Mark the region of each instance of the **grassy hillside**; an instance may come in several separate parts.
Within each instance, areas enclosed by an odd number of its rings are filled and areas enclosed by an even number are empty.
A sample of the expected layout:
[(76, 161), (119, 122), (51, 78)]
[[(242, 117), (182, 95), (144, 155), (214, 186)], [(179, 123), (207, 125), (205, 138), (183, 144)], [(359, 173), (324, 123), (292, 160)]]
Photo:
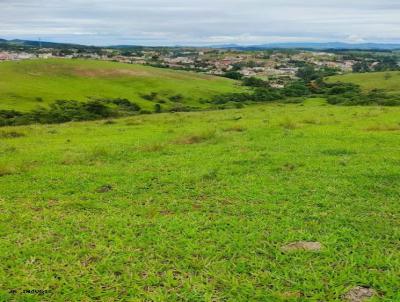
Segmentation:
[[(126, 98), (137, 103), (145, 108), (152, 108), (157, 101), (167, 101), (166, 106), (173, 105), (167, 98), (179, 94), (183, 96), (183, 103), (194, 106), (202, 106), (198, 101), (202, 98), (206, 98), (216, 94), (244, 90), (236, 82), (228, 79), (186, 72), (155, 68), (144, 66), (97, 61), (53, 59), (49, 60), (38, 60), (15, 62), (0, 62), (0, 109), (31, 110), (39, 105), (43, 106), (58, 99), (86, 100), (90, 98)], [(145, 100), (140, 96), (157, 92), (159, 97), (153, 102)]]
[[(305, 105), (266, 105), (237, 110), (140, 116), (108, 122), (100, 121), (58, 125), (0, 128), (0, 301), (343, 301), (345, 293), (357, 286), (371, 287), (377, 295), (372, 301), (400, 301), (400, 265), (400, 185), (398, 142), (400, 138), (400, 108), (320, 106), (318, 102), (309, 102)], [(323, 246), (317, 251), (295, 250), (296, 245), (286, 245), (306, 240)], [(76, 83), (77, 79), (67, 71), (64, 81)], [(30, 289), (43, 290), (42, 295), (22, 292)], [(46, 85), (55, 85), (52, 79), (46, 76)], [(176, 73), (178, 77), (190, 75)]]
[(369, 91), (375, 89), (382, 89), (388, 92), (393, 92), (400, 93), (400, 74), (399, 70), (394, 72), (385, 72), (363, 73), (353, 73), (342, 75), (330, 77), (327, 82), (342, 82), (353, 83), (361, 86), (364, 90)]

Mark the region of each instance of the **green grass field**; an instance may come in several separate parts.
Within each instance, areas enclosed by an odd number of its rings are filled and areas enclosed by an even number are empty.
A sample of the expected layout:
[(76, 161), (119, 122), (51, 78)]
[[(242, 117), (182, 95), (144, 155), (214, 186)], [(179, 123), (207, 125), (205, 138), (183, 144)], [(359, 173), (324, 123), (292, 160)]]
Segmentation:
[[(344, 301), (344, 295), (355, 286), (371, 287), (377, 295), (369, 301), (400, 301), (400, 169), (400, 108), (323, 106), (311, 101), (304, 105), (264, 105), (235, 110), (138, 116), (120, 120), (4, 128), (0, 129), (0, 301), (321, 301)], [(321, 251), (283, 251), (284, 245), (299, 241), (320, 242)], [(64, 85), (60, 74), (58, 89), (74, 94), (76, 90)], [(36, 87), (45, 98), (46, 87), (58, 83), (49, 77), (46, 86)], [(79, 84), (79, 79), (66, 74), (65, 83)], [(89, 84), (84, 84), (80, 94), (95, 93)], [(25, 82), (22, 90), (13, 90), (24, 96), (31, 84)], [(49, 290), (41, 294), (24, 293), (24, 290)], [(105, 89), (101, 81), (97, 89)], [(138, 91), (132, 86), (132, 96)]]
[[(214, 95), (229, 92), (239, 92), (245, 90), (237, 82), (224, 78), (216, 77), (194, 73), (149, 67), (145, 66), (108, 62), (85, 60), (52, 59), (48, 60), (37, 60), (14, 62), (0, 62), (0, 109), (12, 109), (26, 111), (53, 102), (58, 99), (83, 101), (89, 98), (126, 98), (140, 105), (146, 109), (153, 109), (155, 103), (161, 100), (166, 102), (166, 106), (173, 105), (167, 98), (179, 94), (183, 95), (183, 103), (187, 105), (205, 107), (198, 102), (201, 98), (205, 99)], [(152, 92), (158, 93), (158, 100), (153, 102), (144, 100), (141, 96)]]
[(361, 86), (365, 91), (369, 91), (375, 89), (382, 89), (388, 92), (396, 93), (400, 93), (400, 71), (394, 71), (392, 72), (384, 72), (362, 73), (350, 73), (348, 74), (335, 76), (328, 78), (327, 82), (342, 82), (353, 83)]

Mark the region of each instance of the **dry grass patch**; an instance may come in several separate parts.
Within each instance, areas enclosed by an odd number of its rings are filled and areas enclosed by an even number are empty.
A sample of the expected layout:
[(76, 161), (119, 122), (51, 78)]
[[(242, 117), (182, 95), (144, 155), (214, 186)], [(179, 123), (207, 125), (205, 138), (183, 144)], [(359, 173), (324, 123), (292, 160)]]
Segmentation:
[(110, 155), (108, 151), (104, 148), (100, 147), (96, 147), (86, 152), (80, 152), (68, 151), (64, 153), (59, 162), (63, 165), (91, 165), (94, 163), (98, 163), (104, 160)]
[(146, 77), (151, 76), (151, 73), (142, 70), (124, 69), (101, 69), (97, 68), (95, 69), (91, 69), (79, 68), (79, 67), (72, 70), (72, 73), (79, 76), (96, 78), (99, 77), (121, 77), (125, 76), (142, 77)]
[(6, 176), (10, 175), (15, 174), (19, 171), (18, 170), (15, 166), (10, 165), (6, 165), (0, 164), (0, 177)]
[(293, 120), (289, 118), (287, 118), (283, 120), (279, 125), (283, 128), (287, 130), (293, 130), (301, 127)]
[(302, 297), (302, 293), (299, 291), (287, 291), (289, 292), (285, 292), (277, 294), (277, 296), (285, 301), (298, 299)]
[(371, 298), (376, 295), (376, 293), (373, 289), (366, 287), (357, 286), (350, 290), (344, 297), (345, 300), (349, 302), (361, 302), (369, 300)]
[(308, 118), (306, 120), (305, 118), (302, 122), (303, 124), (318, 125), (322, 123), (318, 120), (312, 118)]
[(235, 125), (224, 129), (225, 132), (245, 132), (247, 129), (243, 126), (239, 125)]
[(205, 132), (197, 134), (190, 135), (179, 138), (176, 140), (175, 141), (176, 144), (186, 145), (197, 144), (205, 142), (215, 138), (216, 136), (216, 132), (214, 131), (205, 131)]
[(400, 131), (400, 124), (396, 125), (374, 125), (366, 128), (365, 131)]
[(166, 145), (167, 144), (161, 143), (156, 143), (152, 144), (139, 147), (139, 150), (145, 152), (159, 152), (165, 149)]
[(84, 155), (80, 153), (76, 153), (68, 151), (69, 152), (64, 153), (60, 161), (61, 164), (64, 165), (71, 165), (82, 164), (84, 161)]
[(25, 135), (25, 134), (20, 132), (14, 131), (1, 131), (0, 134), (0, 138), (15, 138), (24, 137)]
[(130, 126), (136, 126), (141, 125), (145, 122), (142, 120), (138, 120), (134, 119), (136, 120), (127, 120), (125, 124), (125, 125)]

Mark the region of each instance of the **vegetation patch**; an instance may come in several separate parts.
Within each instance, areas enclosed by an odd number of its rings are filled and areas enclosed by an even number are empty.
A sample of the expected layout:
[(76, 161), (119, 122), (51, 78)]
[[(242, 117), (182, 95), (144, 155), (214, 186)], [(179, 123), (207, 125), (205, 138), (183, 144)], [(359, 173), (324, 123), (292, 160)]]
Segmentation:
[(24, 137), (25, 135), (25, 134), (20, 132), (14, 131), (0, 131), (0, 138), (17, 138)]
[(212, 140), (213, 139), (216, 137), (216, 131), (204, 131), (206, 132), (201, 132), (203, 133), (189, 135), (179, 138), (176, 140), (175, 141), (176, 144), (187, 145), (197, 144)]
[(0, 164), (0, 177), (6, 176), (14, 174), (18, 172), (18, 169), (16, 167), (12, 165)]
[(245, 132), (247, 130), (246, 127), (239, 125), (234, 125), (224, 129), (225, 132)]
[[(17, 62), (3, 62), (0, 66), (0, 72), (2, 76), (0, 80), (0, 110), (14, 110), (25, 113), (34, 110), (39, 106), (46, 107), (58, 100), (68, 100), (85, 101), (89, 98), (94, 99), (113, 99), (122, 98), (130, 100), (138, 105), (143, 109), (153, 111), (154, 101), (160, 102), (164, 100), (168, 100), (164, 106), (166, 110), (173, 106), (175, 100), (187, 106), (194, 107), (200, 106), (199, 102), (200, 98), (208, 98), (218, 94), (230, 92), (240, 92), (246, 90), (235, 81), (220, 77), (210, 76), (189, 72), (172, 70), (147, 66), (90, 60), (81, 60), (49, 59), (47, 60), (28, 60)], [(141, 96), (150, 96), (154, 94), (158, 96), (151, 101)]]
[(304, 119), (302, 122), (302, 123), (312, 125), (318, 125), (322, 123), (320, 121), (313, 118), (306, 118), (308, 119)]
[(118, 117), (136, 114), (140, 112), (141, 108), (136, 104), (126, 99), (100, 99), (96, 100), (90, 100), (86, 102), (82, 102), (71, 100), (59, 100), (53, 103), (47, 108), (40, 108), (26, 113), (11, 111), (3, 111), (3, 115), (0, 111), (0, 126), (24, 125), (33, 123), (48, 124), (52, 124), (63, 123), (73, 121), (81, 121), (103, 119), (114, 117)]
[(162, 151), (166, 148), (166, 144), (162, 143), (153, 143), (155, 144), (151, 144), (140, 147), (139, 150), (145, 152), (158, 152)]
[(280, 124), (281, 127), (287, 130), (292, 130), (296, 129), (300, 127), (298, 123), (295, 122), (295, 121), (288, 117), (286, 117)]
[(322, 151), (322, 154), (330, 156), (347, 156), (356, 154), (356, 152), (350, 150), (344, 149), (330, 149)]
[(365, 131), (396, 131), (400, 131), (400, 124), (396, 125), (379, 125), (380, 124), (376, 125), (370, 126), (366, 128), (365, 127)]
[(96, 192), (99, 193), (106, 193), (112, 190), (113, 190), (113, 186), (109, 184), (105, 184), (107, 185), (103, 185), (96, 189)]
[[(240, 109), (128, 117), (107, 126), (98, 121), (52, 125), (19, 126), (10, 130), (28, 134), (22, 139), (2, 139), (0, 146), (1, 177), (0, 182), (1, 215), (0, 224), (0, 270), (8, 273), (1, 278), (0, 301), (143, 301), (341, 301), (354, 286), (371, 287), (378, 293), (371, 300), (397, 301), (400, 269), (399, 234), (399, 136), (397, 131), (365, 132), (369, 125), (398, 125), (400, 108), (388, 107), (381, 111), (381, 107), (301, 106), (294, 104), (260, 104)], [(309, 117), (323, 120), (333, 118), (341, 123), (327, 123), (322, 127), (303, 127), (296, 132), (283, 131), (280, 123), (286, 118), (300, 124)], [(26, 295), (14, 289), (52, 289), (43, 296)], [(247, 131), (227, 133), (221, 130), (237, 124)], [(157, 152), (161, 143), (166, 143), (167, 152)], [(381, 112), (379, 118), (367, 114), (371, 110)], [(130, 121), (140, 122), (137, 126), (126, 125)], [(3, 152), (8, 148), (16, 148), (17, 152)], [(343, 161), (346, 168), (334, 166)]]

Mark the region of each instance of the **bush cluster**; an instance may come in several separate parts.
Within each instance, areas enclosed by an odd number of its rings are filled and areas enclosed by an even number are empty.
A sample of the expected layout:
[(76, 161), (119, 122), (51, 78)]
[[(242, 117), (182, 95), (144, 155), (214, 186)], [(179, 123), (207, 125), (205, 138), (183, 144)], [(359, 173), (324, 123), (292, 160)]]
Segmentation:
[(126, 99), (99, 99), (95, 100), (90, 100), (86, 102), (81, 102), (73, 100), (58, 100), (51, 104), (46, 108), (42, 107), (29, 112), (20, 112), (13, 110), (0, 110), (0, 126), (17, 125), (22, 125), (36, 123), (46, 124), (63, 123), (71, 121), (77, 121), (92, 120), (124, 116), (139, 113), (141, 109), (140, 106)]
[(296, 81), (291, 83), (282, 89), (262, 86), (261, 82), (251, 80), (250, 82), (245, 81), (246, 86), (253, 86), (252, 90), (246, 93), (233, 93), (223, 94), (215, 96), (206, 102), (216, 105), (219, 108), (226, 108), (221, 105), (237, 103), (245, 104), (276, 101), (285, 103), (289, 102), (296, 102), (296, 98), (301, 101), (304, 97), (311, 96), (321, 97), (327, 99), (328, 103), (340, 105), (372, 105), (393, 106), (400, 105), (400, 95), (388, 94), (381, 90), (373, 90), (367, 93), (363, 92), (359, 85), (348, 83), (325, 83), (321, 78), (308, 83), (302, 80)]
[(337, 94), (328, 95), (327, 100), (329, 104), (338, 105), (370, 105), (393, 106), (400, 106), (400, 95), (390, 95), (382, 90), (375, 89), (367, 93), (360, 93), (362, 92), (357, 93), (348, 91), (343, 93)]
[(256, 83), (252, 91), (244, 93), (231, 93), (223, 94), (215, 96), (208, 101), (208, 103), (218, 105), (235, 102), (238, 103), (248, 103), (257, 102), (255, 103), (264, 102), (281, 101), (289, 97), (301, 97), (311, 95), (312, 91), (309, 86), (302, 81), (298, 81), (294, 82), (282, 89), (280, 89), (269, 87), (261, 87), (261, 82), (252, 81), (252, 83)]

